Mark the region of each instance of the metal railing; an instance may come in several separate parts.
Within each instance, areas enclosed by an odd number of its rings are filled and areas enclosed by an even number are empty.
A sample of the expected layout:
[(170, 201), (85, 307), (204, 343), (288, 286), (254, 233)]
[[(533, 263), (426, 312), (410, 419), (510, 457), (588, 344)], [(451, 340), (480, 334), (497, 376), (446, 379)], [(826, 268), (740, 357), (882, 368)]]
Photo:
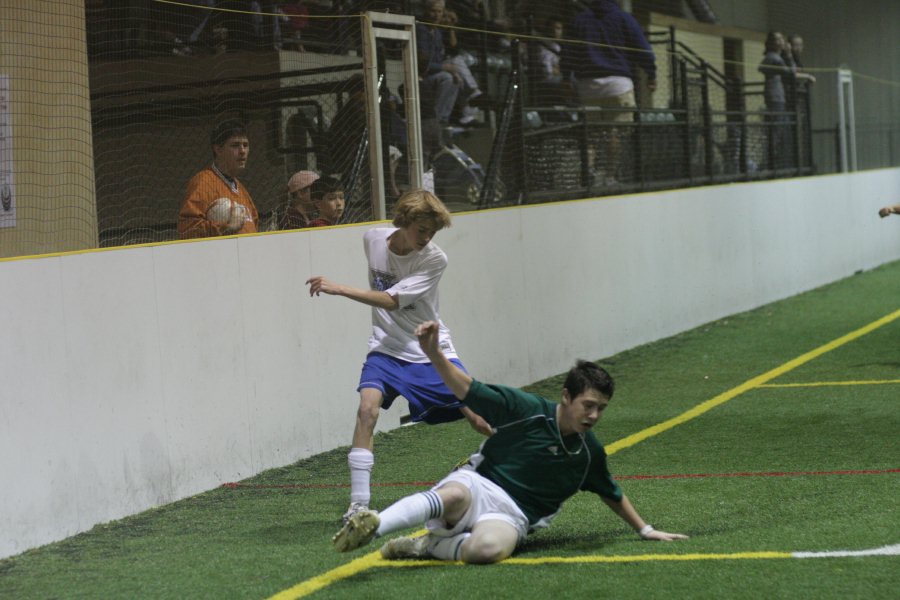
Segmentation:
[[(518, 58), (518, 43), (512, 43), (510, 84), (499, 108), (498, 124), (480, 207), (493, 205), (499, 183), (505, 191), (504, 203), (514, 204), (759, 179), (813, 174), (813, 162), (808, 87), (792, 77), (785, 76), (789, 106), (784, 112), (747, 110), (747, 100), (762, 94), (762, 83), (746, 83), (722, 73), (670, 34), (667, 38), (654, 40), (669, 47), (671, 60), (669, 108), (602, 109), (582, 106), (544, 106), (534, 103), (534, 95), (522, 90), (529, 80), (521, 75), (524, 69)], [(597, 111), (604, 113), (630, 113), (631, 119), (603, 121), (590, 118)]]

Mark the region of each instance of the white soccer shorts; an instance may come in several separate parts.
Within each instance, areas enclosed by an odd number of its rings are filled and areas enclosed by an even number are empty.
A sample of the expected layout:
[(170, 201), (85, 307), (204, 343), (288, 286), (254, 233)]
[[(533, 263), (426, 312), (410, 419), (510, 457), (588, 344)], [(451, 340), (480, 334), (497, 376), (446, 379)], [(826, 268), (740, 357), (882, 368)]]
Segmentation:
[(425, 525), (431, 534), (443, 537), (450, 537), (470, 530), (479, 522), (487, 520), (500, 520), (510, 524), (517, 530), (519, 539), (517, 543), (521, 543), (525, 538), (529, 529), (528, 519), (510, 496), (498, 485), (482, 476), (471, 468), (463, 467), (452, 472), (433, 487), (435, 490), (450, 482), (455, 482), (463, 485), (470, 490), (472, 502), (460, 521), (451, 529), (447, 529), (443, 519), (431, 519)]

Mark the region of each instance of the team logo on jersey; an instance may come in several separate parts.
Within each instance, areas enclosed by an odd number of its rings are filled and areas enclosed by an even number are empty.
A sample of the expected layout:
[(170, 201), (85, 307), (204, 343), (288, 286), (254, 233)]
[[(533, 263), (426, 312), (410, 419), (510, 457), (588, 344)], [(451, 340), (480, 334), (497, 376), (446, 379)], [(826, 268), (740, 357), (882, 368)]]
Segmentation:
[(559, 455), (559, 447), (554, 445), (555, 446), (549, 446), (548, 448), (549, 452), (555, 456)]
[(392, 287), (397, 281), (396, 276), (388, 272), (385, 272), (374, 269), (370, 269), (370, 281), (372, 289), (378, 291), (384, 291)]

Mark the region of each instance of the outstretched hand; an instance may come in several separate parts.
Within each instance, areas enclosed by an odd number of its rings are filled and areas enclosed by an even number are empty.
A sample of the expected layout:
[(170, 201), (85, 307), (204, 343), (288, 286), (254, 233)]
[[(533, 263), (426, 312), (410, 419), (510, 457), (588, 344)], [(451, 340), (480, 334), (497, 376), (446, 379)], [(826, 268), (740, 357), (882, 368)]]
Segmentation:
[(415, 333), (423, 352), (430, 357), (439, 352), (438, 344), (439, 338), (439, 327), (436, 321), (427, 321), (417, 326)]
[(334, 283), (323, 276), (314, 276), (306, 281), (306, 284), (310, 286), (309, 291), (310, 296), (317, 296), (323, 293), (330, 295), (334, 295), (339, 294), (339, 290), (340, 286)]
[[(440, 348), (440, 331), (439, 324), (434, 321), (427, 321), (417, 326), (415, 332), (422, 350), (429, 359), (440, 377), (456, 398), (462, 401), (466, 399), (473, 381), (472, 377), (458, 366), (450, 361), (442, 352)], [(475, 414), (470, 411), (467, 417), (474, 428), (485, 435), (490, 435), (492, 431), (489, 424)]]
[(658, 530), (653, 530), (641, 537), (646, 540), (663, 541), (672, 541), (684, 539), (689, 539), (689, 536), (683, 534), (663, 532)]

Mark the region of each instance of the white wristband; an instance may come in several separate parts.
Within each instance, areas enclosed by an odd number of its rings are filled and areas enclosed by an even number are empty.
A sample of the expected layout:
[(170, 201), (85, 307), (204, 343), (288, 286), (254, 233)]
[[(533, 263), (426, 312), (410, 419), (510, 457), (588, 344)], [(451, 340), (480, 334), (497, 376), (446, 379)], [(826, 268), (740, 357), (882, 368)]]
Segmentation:
[(639, 532), (640, 537), (646, 539), (649, 534), (654, 531), (654, 527), (650, 524), (646, 524)]

